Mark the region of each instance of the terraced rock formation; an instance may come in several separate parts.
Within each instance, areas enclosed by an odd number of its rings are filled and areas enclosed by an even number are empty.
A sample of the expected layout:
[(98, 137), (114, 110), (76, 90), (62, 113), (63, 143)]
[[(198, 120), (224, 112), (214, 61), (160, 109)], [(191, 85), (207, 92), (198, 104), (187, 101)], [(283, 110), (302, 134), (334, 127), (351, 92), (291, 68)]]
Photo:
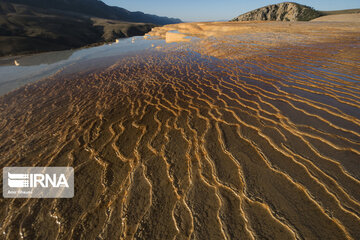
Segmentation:
[[(328, 25), (321, 23), (309, 25), (299, 24), (297, 28), (311, 30), (315, 25), (328, 30), (320, 34), (297, 32), (296, 28), (289, 34), (287, 25), (275, 33), (279, 26), (266, 25), (260, 33), (232, 35), (200, 39), (194, 42), (172, 44), (140, 54), (101, 61), (84, 63), (87, 69), (72, 75), (61, 74), (14, 91), (0, 98), (0, 166), (73, 166), (75, 170), (75, 195), (73, 199), (0, 199), (0, 228), (3, 239), (179, 239), (360, 239), (360, 111), (359, 26), (340, 24)], [(292, 41), (284, 41), (286, 35)]]

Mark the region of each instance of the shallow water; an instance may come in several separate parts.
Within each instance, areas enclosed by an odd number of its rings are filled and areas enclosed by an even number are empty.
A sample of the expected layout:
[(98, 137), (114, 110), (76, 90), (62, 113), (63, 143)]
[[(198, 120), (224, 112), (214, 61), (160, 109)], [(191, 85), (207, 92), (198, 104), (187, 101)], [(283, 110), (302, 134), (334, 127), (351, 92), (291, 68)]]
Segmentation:
[[(72, 50), (60, 51), (36, 54), (17, 57), (12, 57), (0, 58), (0, 96), (29, 83), (48, 77), (62, 70), (75, 63), (80, 63), (83, 61), (99, 59), (107, 57), (120, 56), (127, 54), (145, 50), (153, 47), (153, 43), (155, 48), (158, 45), (163, 44), (164, 41), (160, 40), (146, 40), (142, 37), (132, 37), (134, 38), (118, 39), (118, 42), (94, 47)], [(14, 61), (16, 60), (21, 66), (15, 66)]]
[(85, 60), (68, 66), (62, 73), (26, 86), (0, 97), (0, 166), (73, 166), (75, 170), (75, 196), (71, 199), (0, 199), (0, 214), (1, 230), (5, 239), (27, 238), (70, 239), (321, 239), (358, 239), (360, 220), (360, 76), (358, 47), (360, 43), (347, 36), (326, 42), (302, 42), (310, 36), (296, 37), (301, 43), (277, 41), (278, 35), (270, 34), (274, 39), (256, 39), (256, 34), (246, 41), (244, 36), (205, 39), (179, 44), (164, 44), (148, 51)]

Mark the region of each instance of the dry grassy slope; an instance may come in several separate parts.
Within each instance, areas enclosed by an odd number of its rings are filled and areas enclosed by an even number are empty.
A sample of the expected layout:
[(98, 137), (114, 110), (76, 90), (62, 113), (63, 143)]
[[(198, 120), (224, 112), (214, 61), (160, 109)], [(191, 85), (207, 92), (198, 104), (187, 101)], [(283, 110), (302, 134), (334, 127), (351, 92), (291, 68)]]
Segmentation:
[(344, 22), (359, 23), (360, 21), (360, 13), (349, 13), (347, 14), (333, 14), (322, 16), (318, 18), (312, 20), (310, 21), (319, 22)]
[(48, 10), (21, 5), (2, 2), (0, 5), (0, 56), (22, 54), (55, 50), (61, 50), (80, 47), (96, 43), (107, 41), (112, 41), (116, 38), (138, 35), (142, 35), (150, 30), (156, 25), (145, 23), (134, 23), (94, 18), (79, 14), (54, 10)]
[(360, 13), (360, 9), (347, 9), (345, 10), (328, 11), (319, 11), (324, 15), (331, 15), (346, 14), (351, 14)]

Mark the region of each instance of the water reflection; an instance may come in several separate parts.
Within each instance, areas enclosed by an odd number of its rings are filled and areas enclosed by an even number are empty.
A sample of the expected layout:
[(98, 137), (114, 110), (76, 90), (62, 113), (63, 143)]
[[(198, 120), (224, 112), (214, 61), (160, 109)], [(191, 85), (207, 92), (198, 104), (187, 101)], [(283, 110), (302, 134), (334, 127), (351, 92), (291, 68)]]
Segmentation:
[[(134, 38), (120, 39), (113, 43), (95, 47), (72, 50), (50, 52), (24, 56), (10, 57), (0, 58), (0, 95), (3, 95), (24, 85), (52, 75), (72, 64), (80, 61), (91, 60), (106, 57), (119, 56), (131, 52), (140, 51), (157, 46), (163, 43), (163, 40), (146, 40), (142, 37), (132, 37)], [(15, 65), (15, 60), (18, 64), (18, 66)]]
[(8, 57), (0, 59), (0, 66), (11, 66), (16, 65), (15, 60), (19, 65), (20, 66), (31, 66), (45, 64), (52, 64), (56, 63), (60, 61), (66, 60), (70, 58), (74, 52), (79, 51), (77, 50), (66, 50), (64, 51), (59, 51), (49, 52), (31, 55), (26, 55), (21, 57), (17, 56)]

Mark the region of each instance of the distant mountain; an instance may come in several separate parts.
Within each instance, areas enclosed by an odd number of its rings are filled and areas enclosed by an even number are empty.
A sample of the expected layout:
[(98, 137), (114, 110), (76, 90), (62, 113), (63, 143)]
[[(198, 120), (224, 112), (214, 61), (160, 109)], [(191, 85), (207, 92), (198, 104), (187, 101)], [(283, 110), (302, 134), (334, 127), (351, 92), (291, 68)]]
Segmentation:
[(171, 24), (175, 23), (179, 23), (182, 21), (180, 19), (164, 17), (160, 17), (155, 15), (146, 14), (142, 12), (131, 12), (123, 8), (109, 6), (99, 0), (2, 0), (0, 1), (20, 4), (27, 5), (39, 8), (48, 9), (54, 9), (73, 12), (96, 17), (123, 21), (132, 22), (152, 23), (160, 25)]
[(270, 5), (248, 12), (237, 17), (230, 21), (308, 21), (318, 17), (322, 16), (321, 12), (317, 11), (310, 7), (296, 3), (290, 2), (285, 2), (277, 4)]

